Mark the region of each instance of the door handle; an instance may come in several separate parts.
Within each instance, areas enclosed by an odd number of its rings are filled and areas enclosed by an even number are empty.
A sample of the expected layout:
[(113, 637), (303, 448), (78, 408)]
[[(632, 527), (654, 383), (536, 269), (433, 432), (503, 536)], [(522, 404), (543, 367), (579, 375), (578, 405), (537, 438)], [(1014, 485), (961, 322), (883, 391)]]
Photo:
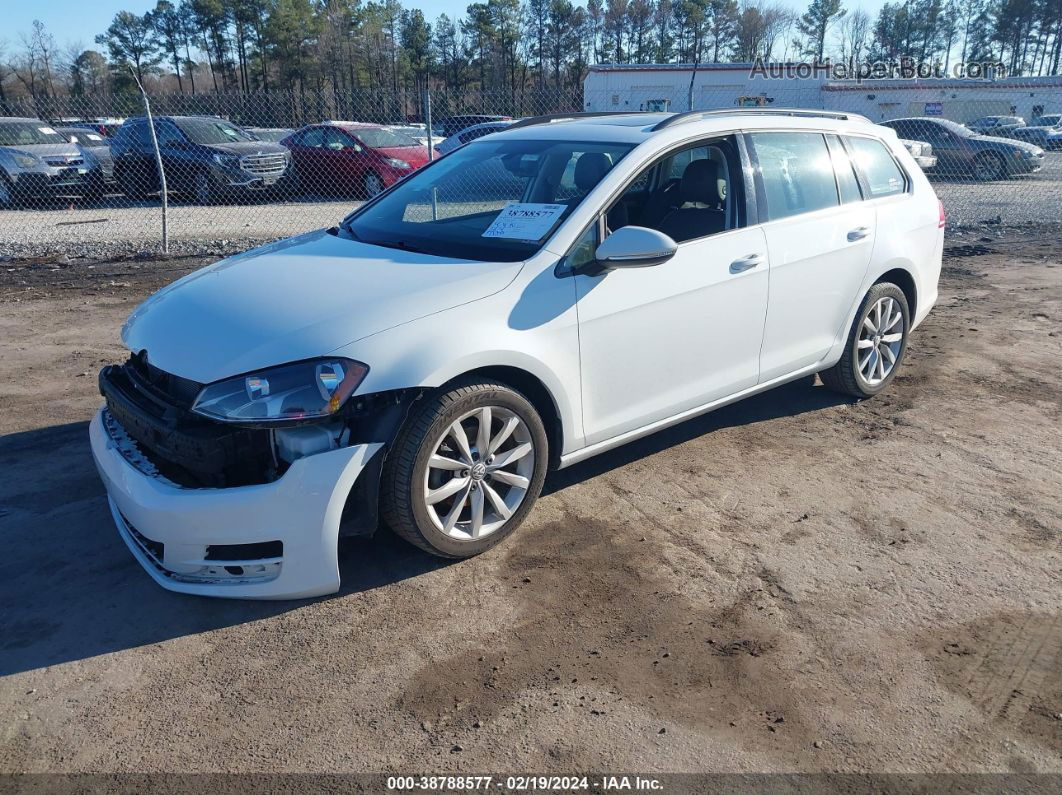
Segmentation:
[(736, 260), (731, 263), (729, 269), (731, 274), (736, 274), (744, 272), (758, 266), (763, 260), (762, 254), (752, 254)]
[(870, 229), (865, 226), (860, 226), (848, 232), (847, 236), (848, 242), (855, 242), (866, 238), (870, 233)]

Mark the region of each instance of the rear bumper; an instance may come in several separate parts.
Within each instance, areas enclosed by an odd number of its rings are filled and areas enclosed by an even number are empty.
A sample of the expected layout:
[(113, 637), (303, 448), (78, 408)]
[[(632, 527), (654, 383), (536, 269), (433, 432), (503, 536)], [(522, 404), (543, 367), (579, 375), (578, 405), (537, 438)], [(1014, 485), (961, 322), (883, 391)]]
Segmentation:
[(159, 585), (172, 591), (205, 596), (253, 599), (298, 599), (336, 592), (340, 586), (337, 546), (341, 516), (352, 485), (383, 445), (378, 443), (358, 445), (309, 456), (295, 461), (281, 478), (271, 483), (222, 489), (185, 489), (133, 463), (136, 457), (119, 431), (109, 430), (102, 408), (89, 424), (92, 454), (107, 492), (112, 514), (120, 535), (138, 562)]

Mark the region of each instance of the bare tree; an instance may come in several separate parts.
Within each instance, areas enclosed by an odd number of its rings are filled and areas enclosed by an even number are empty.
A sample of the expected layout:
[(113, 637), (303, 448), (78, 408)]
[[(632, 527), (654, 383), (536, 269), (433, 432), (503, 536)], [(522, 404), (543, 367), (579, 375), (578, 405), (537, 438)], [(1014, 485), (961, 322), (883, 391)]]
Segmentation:
[(855, 62), (860, 61), (868, 50), (869, 40), (872, 27), (872, 20), (868, 13), (862, 9), (858, 9), (841, 18), (838, 28), (839, 52), (842, 61), (850, 58)]

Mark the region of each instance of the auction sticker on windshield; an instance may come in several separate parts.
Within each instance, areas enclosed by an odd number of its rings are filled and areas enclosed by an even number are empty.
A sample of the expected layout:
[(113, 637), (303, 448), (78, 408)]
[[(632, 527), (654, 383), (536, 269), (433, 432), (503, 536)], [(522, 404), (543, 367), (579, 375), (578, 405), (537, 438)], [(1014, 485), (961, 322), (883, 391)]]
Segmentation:
[(559, 217), (567, 209), (567, 205), (536, 203), (519, 203), (506, 206), (483, 233), (482, 237), (497, 238), (505, 238), (532, 241), (539, 240), (550, 231)]

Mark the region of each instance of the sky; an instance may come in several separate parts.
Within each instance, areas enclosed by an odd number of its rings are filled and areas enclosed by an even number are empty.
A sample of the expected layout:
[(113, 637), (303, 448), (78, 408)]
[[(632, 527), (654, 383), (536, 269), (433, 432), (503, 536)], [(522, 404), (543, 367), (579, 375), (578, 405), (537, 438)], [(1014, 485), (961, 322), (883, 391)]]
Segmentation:
[[(69, 44), (80, 44), (85, 48), (95, 48), (94, 36), (105, 31), (117, 10), (126, 10), (143, 13), (155, 6), (155, 0), (34, 0), (0, 0), (0, 7), (7, 6), (3, 13), (4, 20), (0, 28), (0, 42), (7, 44), (8, 54), (19, 46), (20, 34), (29, 32), (34, 19), (41, 20), (54, 37), (58, 46), (65, 49)], [(446, 13), (453, 17), (462, 15), (471, 0), (434, 0), (419, 3), (415, 0), (402, 0), (406, 7), (421, 7), (429, 21), (433, 21), (440, 13)], [(886, 0), (847, 0), (844, 4), (849, 9), (864, 8), (873, 18)], [(810, 0), (781, 0), (798, 11), (805, 10)]]

